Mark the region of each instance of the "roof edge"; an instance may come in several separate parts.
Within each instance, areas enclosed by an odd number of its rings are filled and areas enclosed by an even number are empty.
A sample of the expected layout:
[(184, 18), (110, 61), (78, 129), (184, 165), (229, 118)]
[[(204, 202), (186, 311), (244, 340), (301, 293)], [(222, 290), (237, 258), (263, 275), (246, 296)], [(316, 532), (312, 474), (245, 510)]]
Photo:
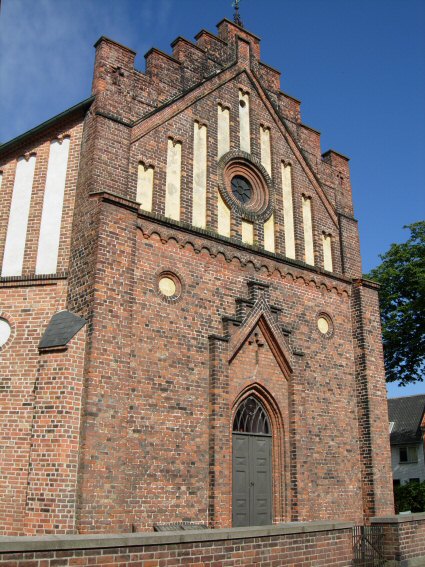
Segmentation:
[(222, 23), (226, 22), (239, 29), (246, 34), (251, 36), (258, 41), (261, 41), (261, 38), (253, 33), (248, 31), (248, 30), (232, 21), (227, 18), (224, 18), (218, 22), (216, 26), (218, 28)]
[(86, 112), (90, 107), (96, 96), (92, 96), (71, 107), (61, 113), (54, 116), (46, 121), (16, 137), (0, 145), (0, 156), (6, 151), (7, 151), (18, 145), (30, 136), (38, 134), (42, 132), (61, 120), (79, 112)]
[(98, 45), (104, 41), (108, 43), (110, 43), (135, 55), (137, 54), (137, 52), (127, 46), (116, 41), (106, 36), (103, 35), (99, 37), (99, 39), (94, 43), (93, 47), (97, 49)]

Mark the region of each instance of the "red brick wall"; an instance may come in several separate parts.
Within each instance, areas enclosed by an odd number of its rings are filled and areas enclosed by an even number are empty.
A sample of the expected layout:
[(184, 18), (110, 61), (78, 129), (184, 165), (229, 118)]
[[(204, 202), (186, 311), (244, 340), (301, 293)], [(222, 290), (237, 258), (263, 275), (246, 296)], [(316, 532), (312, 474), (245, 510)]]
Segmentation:
[[(351, 524), (331, 524), (313, 522), (313, 523), (227, 530), (169, 533), (86, 536), (24, 538), (14, 538), (0, 539), (0, 565), (10, 567), (40, 567), (76, 565), (117, 565), (153, 567), (187, 565), (210, 567), (245, 565), (295, 567), (302, 564), (317, 567), (350, 567), (353, 563), (353, 540)], [(385, 560), (395, 566), (412, 565), (422, 565), (425, 557), (425, 514), (415, 514), (407, 517), (373, 518), (372, 523), (383, 528), (383, 548)]]
[[(192, 235), (188, 244), (185, 231), (163, 226), (140, 216), (142, 231), (136, 228), (135, 213), (104, 202), (102, 210), (92, 337), (92, 359), (88, 381), (80, 523), (81, 531), (128, 531), (133, 523), (139, 529), (151, 529), (153, 522), (190, 521), (217, 521), (209, 516), (208, 504), (214, 496), (221, 504), (219, 525), (230, 525), (231, 408), (242, 389), (252, 382), (261, 384), (280, 408), (285, 435), (279, 439), (284, 478), (275, 478), (275, 483), (281, 483), (279, 502), (275, 502), (276, 519), (328, 519), (336, 516), (359, 521), (362, 516), (353, 353), (351, 344), (349, 287), (344, 284), (333, 292), (334, 281), (325, 277), (316, 282), (306, 282), (301, 269), (279, 266), (270, 260), (265, 267), (261, 255), (241, 250), (231, 261), (234, 252), (230, 244), (219, 245), (212, 240), (203, 250), (203, 239)], [(290, 347), (304, 352), (304, 356), (293, 357), (293, 374), (287, 383), (268, 349), (264, 347), (264, 367), (254, 373), (249, 346), (245, 346), (229, 368), (225, 358), (218, 378), (224, 395), (218, 402), (223, 411), (219, 432), (223, 462), (218, 453), (215, 480), (221, 486), (208, 489), (210, 415), (208, 409), (213, 395), (209, 385), (211, 352), (206, 337), (215, 334), (224, 337), (222, 315), (234, 316), (237, 312), (237, 298), (249, 298), (247, 282), (254, 278), (270, 285), (270, 304), (283, 309), (278, 323), (291, 329)], [(174, 303), (164, 302), (156, 290), (156, 275), (162, 270), (172, 270), (180, 276), (183, 286), (182, 298)], [(317, 314), (325, 310), (333, 319), (334, 335), (323, 339), (317, 329)], [(291, 489), (297, 493), (289, 505)], [(287, 486), (288, 474), (292, 479), (292, 489)]]
[(37, 346), (52, 315), (65, 307), (66, 291), (66, 281), (55, 278), (34, 280), (29, 288), (28, 281), (16, 282), (1, 282), (0, 287), (1, 314), (11, 323), (13, 338), (1, 349), (2, 373), (0, 384), (1, 406), (1, 448), (0, 485), (5, 488), (0, 492), (0, 506), (1, 512), (0, 533), (14, 535), (29, 533), (64, 533), (73, 529), (75, 510), (76, 457), (78, 453), (79, 433), (79, 401), (81, 397), (82, 377), (81, 357), (84, 350), (84, 340), (76, 339), (77, 343), (70, 348), (69, 352), (40, 355)]
[[(330, 525), (322, 528), (311, 526), (306, 526), (306, 533), (296, 529), (288, 530), (275, 528), (270, 532), (258, 530), (251, 537), (248, 530), (245, 536), (223, 531), (224, 538), (220, 539), (220, 534), (212, 532), (197, 532), (193, 534), (171, 535), (156, 534), (147, 538), (142, 534), (131, 534), (123, 541), (118, 539), (112, 544), (106, 540), (97, 544), (89, 541), (90, 549), (79, 548), (84, 545), (82, 540), (77, 539), (71, 542), (59, 540), (61, 548), (49, 546), (49, 541), (42, 542), (44, 551), (14, 552), (0, 552), (0, 565), (10, 567), (45, 567), (56, 565), (100, 565), (107, 566), (118, 565), (151, 567), (188, 565), (203, 567), (235, 566), (240, 565), (270, 566), (271, 565), (293, 567), (303, 564), (318, 567), (347, 567), (351, 565), (352, 553), (352, 538), (350, 526), (335, 527)], [(31, 551), (31, 543), (27, 542), (26, 548)], [(67, 542), (71, 548), (66, 550)], [(8, 546), (13, 549), (13, 543)]]
[(74, 533), (76, 525), (77, 485), (78, 462), (80, 446), (80, 426), (83, 392), (84, 353), (86, 339), (85, 326), (69, 343), (66, 352), (42, 352), (39, 359), (37, 379), (34, 384), (28, 482), (23, 533), (30, 535), (53, 533)]
[[(54, 450), (49, 445), (51, 434), (43, 434), (39, 429), (47, 416), (40, 407), (50, 399), (53, 405), (47, 412), (57, 427), (67, 429), (74, 444), (73, 451), (78, 451), (79, 428), (72, 413), (68, 414), (65, 407), (54, 401), (57, 381), (45, 391), (46, 381), (55, 381), (59, 371), (49, 354), (41, 360), (37, 346), (52, 314), (66, 307), (67, 284), (66, 277), (69, 261), (71, 232), (83, 126), (81, 116), (61, 121), (38, 135), (24, 141), (0, 157), (0, 168), (3, 172), (2, 195), (0, 206), (0, 260), (3, 256), (17, 158), (28, 153), (36, 153), (36, 162), (22, 276), (0, 278), (0, 313), (12, 326), (12, 335), (7, 344), (0, 348), (1, 365), (0, 392), (0, 486), (0, 534), (16, 534), (54, 531), (53, 524), (58, 525), (58, 532), (69, 531), (69, 517), (75, 515), (75, 485), (73, 490), (74, 506), (70, 512), (68, 497), (54, 505), (58, 511), (52, 524), (41, 522), (36, 529), (27, 516), (32, 489), (47, 494), (51, 489), (56, 498), (62, 495), (68, 484), (73, 482), (73, 465), (66, 466), (67, 457), (63, 454), (64, 480), (56, 481), (58, 458), (36, 457), (39, 443), (45, 444), (43, 456)], [(57, 274), (50, 276), (35, 276), (36, 259), (50, 143), (59, 136), (71, 136), (61, 228)], [(52, 355), (69, 376), (82, 376), (82, 369), (70, 353)], [(47, 464), (51, 466), (52, 480), (45, 479)], [(37, 499), (36, 507), (44, 507), (45, 498)], [(78, 396), (78, 383), (70, 397)], [(67, 403), (68, 392), (63, 397), (63, 405)], [(37, 399), (41, 391), (46, 392), (42, 399)], [(60, 417), (57, 410), (66, 412)], [(40, 465), (44, 472), (36, 470)], [(60, 515), (68, 505), (68, 511)], [(50, 368), (47, 376), (44, 371)], [(42, 478), (35, 479), (40, 473)], [(84, 350), (84, 343), (79, 348)]]
[(421, 565), (425, 564), (425, 513), (419, 513), (405, 516), (396, 516), (388, 518), (372, 518), (372, 524), (383, 527), (384, 537), (385, 559), (389, 561), (394, 561), (396, 565), (407, 565), (409, 560), (415, 565)]
[(384, 369), (377, 285), (370, 282), (359, 280), (354, 285), (352, 298), (353, 320), (353, 333), (355, 354), (359, 436), (361, 445), (360, 455), (363, 483), (363, 496), (364, 518), (366, 522), (373, 515), (383, 516), (394, 513), (394, 500), (392, 488), (389, 481), (391, 477), (391, 465), (388, 429), (388, 410), (385, 402), (386, 392), (385, 383), (383, 379)]

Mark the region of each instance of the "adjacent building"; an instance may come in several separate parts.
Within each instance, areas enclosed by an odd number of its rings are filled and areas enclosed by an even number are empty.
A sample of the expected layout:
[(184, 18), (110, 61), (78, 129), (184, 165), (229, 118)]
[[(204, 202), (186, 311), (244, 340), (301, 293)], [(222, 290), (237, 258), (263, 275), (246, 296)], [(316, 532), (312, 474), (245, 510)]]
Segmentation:
[(425, 482), (424, 436), (425, 430), (425, 394), (388, 399), (388, 409), (390, 424), (390, 435), (393, 482), (395, 486), (409, 482)]

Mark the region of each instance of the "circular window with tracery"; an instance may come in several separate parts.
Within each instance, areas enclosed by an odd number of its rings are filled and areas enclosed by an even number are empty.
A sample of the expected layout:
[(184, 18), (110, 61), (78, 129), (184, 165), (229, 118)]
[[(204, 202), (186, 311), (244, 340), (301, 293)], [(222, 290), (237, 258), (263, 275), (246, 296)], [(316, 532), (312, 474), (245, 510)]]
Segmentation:
[(252, 222), (268, 220), (272, 212), (274, 191), (272, 181), (266, 170), (258, 160), (246, 152), (232, 151), (224, 155), (219, 162), (219, 188), (223, 199), (230, 208), (236, 210), (241, 217)]
[(246, 178), (241, 175), (235, 175), (231, 181), (231, 185), (233, 194), (241, 203), (245, 204), (249, 202), (251, 198), (252, 194), (252, 187), (250, 182)]

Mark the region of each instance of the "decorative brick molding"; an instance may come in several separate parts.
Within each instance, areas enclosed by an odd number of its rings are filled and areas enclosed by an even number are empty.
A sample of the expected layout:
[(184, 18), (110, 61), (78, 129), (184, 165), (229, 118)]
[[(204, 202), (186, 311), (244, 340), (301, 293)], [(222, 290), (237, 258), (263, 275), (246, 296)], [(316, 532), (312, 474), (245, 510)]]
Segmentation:
[(339, 295), (344, 295), (347, 299), (351, 294), (351, 279), (338, 275), (325, 272), (319, 268), (308, 265), (300, 261), (287, 258), (279, 254), (268, 252), (217, 234), (209, 230), (193, 227), (181, 221), (175, 221), (156, 214), (143, 211), (139, 211), (138, 227), (143, 233), (145, 239), (149, 239), (154, 235), (158, 235), (164, 244), (174, 240), (183, 248), (190, 247), (194, 249), (197, 254), (203, 251), (208, 252), (213, 259), (222, 254), (228, 264), (237, 258), (243, 267), (251, 265), (259, 272), (264, 269), (271, 275), (278, 272), (282, 278), (286, 277), (306, 286), (312, 285), (318, 289)]

